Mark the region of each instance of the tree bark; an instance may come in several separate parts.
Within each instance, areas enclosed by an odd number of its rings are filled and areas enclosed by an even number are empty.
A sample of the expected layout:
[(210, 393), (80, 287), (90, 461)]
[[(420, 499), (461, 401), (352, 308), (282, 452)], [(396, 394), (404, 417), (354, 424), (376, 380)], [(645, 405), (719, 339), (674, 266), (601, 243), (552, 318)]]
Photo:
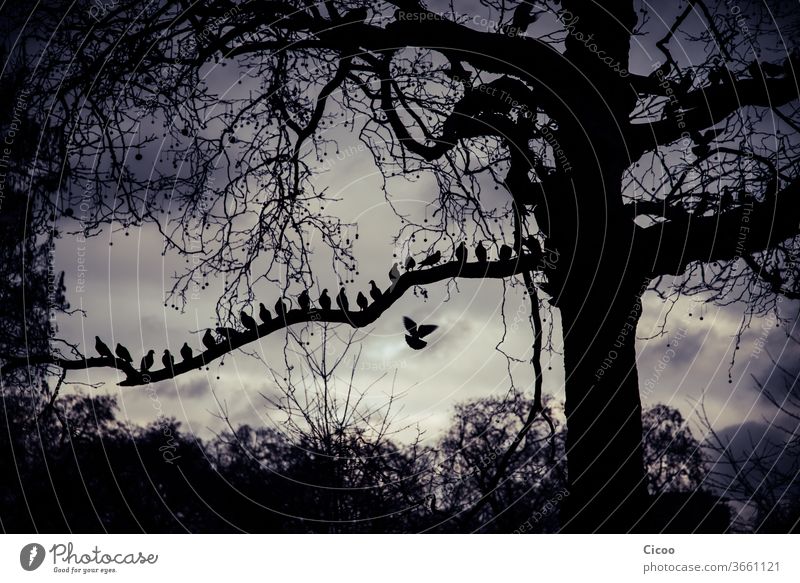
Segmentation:
[(576, 292), (560, 301), (563, 326), (566, 387), (567, 444), (566, 451), (570, 494), (562, 511), (562, 528), (564, 532), (628, 532), (648, 529), (641, 519), (646, 506), (647, 494), (641, 442), (642, 438), (641, 403), (639, 393), (635, 346), (636, 328), (641, 312), (642, 279), (609, 270), (607, 266), (602, 272), (604, 281), (579, 297)]

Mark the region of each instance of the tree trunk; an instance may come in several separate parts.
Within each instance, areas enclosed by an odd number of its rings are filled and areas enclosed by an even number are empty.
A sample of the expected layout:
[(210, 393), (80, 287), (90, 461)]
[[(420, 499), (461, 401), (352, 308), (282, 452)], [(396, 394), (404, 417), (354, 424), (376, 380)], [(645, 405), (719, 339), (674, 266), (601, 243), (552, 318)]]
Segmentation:
[(602, 283), (570, 302), (568, 297), (559, 303), (563, 324), (566, 383), (567, 463), (570, 494), (562, 511), (562, 528), (564, 532), (623, 532), (647, 530), (641, 519), (646, 504), (647, 496), (641, 441), (642, 437), (641, 404), (639, 394), (635, 347), (636, 326), (641, 312), (642, 283), (633, 278), (626, 279), (622, 273), (618, 279), (604, 269)]

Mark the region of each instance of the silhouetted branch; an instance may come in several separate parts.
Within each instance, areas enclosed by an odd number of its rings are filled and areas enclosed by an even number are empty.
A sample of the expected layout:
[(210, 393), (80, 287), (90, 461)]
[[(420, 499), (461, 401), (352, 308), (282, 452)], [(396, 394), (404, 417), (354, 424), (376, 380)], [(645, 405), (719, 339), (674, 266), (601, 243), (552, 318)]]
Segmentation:
[(94, 368), (115, 368), (125, 373), (127, 378), (118, 384), (122, 386), (139, 386), (172, 378), (199, 368), (249, 343), (283, 328), (297, 324), (318, 322), (341, 323), (357, 328), (372, 324), (410, 288), (416, 286), (423, 286), (453, 278), (482, 279), (500, 279), (538, 268), (541, 258), (528, 253), (506, 261), (498, 261), (483, 263), (461, 263), (453, 261), (424, 270), (406, 272), (374, 302), (363, 311), (321, 310), (317, 309), (306, 312), (299, 310), (288, 310), (285, 319), (276, 316), (270, 322), (260, 324), (256, 330), (240, 332), (215, 346), (191, 358), (175, 364), (171, 371), (166, 368), (145, 373), (138, 372), (130, 363), (118, 358), (95, 357), (78, 360), (61, 359), (48, 355), (32, 355), (25, 358), (12, 359), (3, 365), (5, 369), (41, 364), (52, 364), (67, 370), (80, 370)]

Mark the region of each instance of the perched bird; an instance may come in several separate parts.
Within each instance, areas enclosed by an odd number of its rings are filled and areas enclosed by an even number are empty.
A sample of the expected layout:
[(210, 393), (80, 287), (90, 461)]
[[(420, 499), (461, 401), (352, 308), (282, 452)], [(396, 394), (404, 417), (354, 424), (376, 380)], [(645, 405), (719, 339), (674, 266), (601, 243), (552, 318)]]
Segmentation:
[(370, 287), (370, 291), (369, 291), (371, 298), (375, 301), (379, 300), (382, 296), (382, 292), (376, 285), (374, 280), (369, 280)]
[(365, 295), (360, 291), (359, 291), (357, 295), (357, 300), (356, 298), (357, 305), (362, 309), (360, 310), (365, 310), (368, 306), (368, 301)]
[(238, 331), (232, 328), (226, 327), (217, 327), (216, 329), (217, 333), (230, 343), (233, 340), (239, 335)]
[(467, 256), (467, 251), (465, 243), (462, 241), (456, 248), (454, 253), (456, 261), (462, 264), (466, 262)]
[(437, 250), (432, 254), (427, 257), (419, 263), (419, 267), (424, 267), (433, 266), (441, 260), (441, 252)]
[(483, 245), (483, 243), (481, 240), (475, 249), (476, 257), (479, 263), (486, 263), (488, 258), (488, 254), (486, 249)]
[(289, 309), (284, 303), (282, 298), (279, 298), (275, 305), (276, 317), (282, 320), (285, 320), (286, 315)]
[(96, 340), (95, 347), (97, 352), (102, 356), (107, 358), (114, 359), (114, 356), (111, 351), (109, 347), (96, 335)]
[(511, 259), (513, 252), (512, 248), (507, 245), (503, 244), (500, 248), (499, 253), (499, 259), (502, 261), (507, 261)]
[(533, 13), (533, 7), (532, 3), (526, 2), (521, 2), (516, 8), (513, 14), (510, 27), (505, 27), (505, 33), (513, 36), (516, 35), (524, 35), (530, 25), (537, 21), (540, 14), (536, 13)]
[(272, 318), (271, 314), (267, 308), (265, 307), (263, 303), (259, 303), (259, 317), (263, 323), (269, 323)]
[(150, 370), (154, 363), (154, 350), (150, 349), (147, 353), (141, 360), (140, 368), (141, 372), (146, 372)]
[(186, 341), (180, 349), (180, 354), (183, 360), (187, 361), (192, 359), (193, 352), (191, 347), (189, 347)]
[(714, 140), (714, 130), (710, 130), (704, 133), (698, 132), (692, 132), (690, 136), (695, 144), (691, 149), (693, 154), (698, 157), (702, 157), (707, 156), (710, 151), (710, 147), (709, 144)]
[(256, 331), (258, 326), (258, 325), (255, 319), (242, 310), (240, 313), (240, 318), (243, 325), (247, 330), (252, 331)]
[(202, 342), (204, 346), (208, 349), (212, 349), (216, 347), (217, 343), (210, 329), (207, 329), (203, 337), (202, 338)]
[(405, 337), (406, 342), (412, 349), (419, 350), (427, 346), (427, 342), (421, 339), (430, 334), (439, 327), (435, 325), (417, 325), (410, 317), (403, 317), (403, 323), (407, 333)]
[(339, 308), (344, 311), (349, 311), (349, 301), (345, 293), (345, 288), (342, 286), (339, 292), (336, 297), (336, 303)]
[(400, 277), (400, 275), (397, 263), (394, 263), (389, 273), (389, 278), (392, 284), (392, 289)]
[(412, 270), (416, 265), (416, 261), (413, 257), (409, 255), (406, 260), (404, 266), (404, 268), (408, 271)]
[(783, 66), (767, 62), (758, 63), (757, 61), (753, 61), (748, 67), (748, 71), (754, 79), (758, 79), (763, 76), (767, 78), (775, 78), (784, 75), (785, 71)]
[(732, 205), (733, 207), (734, 199), (733, 195), (730, 191), (730, 189), (728, 186), (724, 186), (720, 199), (720, 206), (722, 210), (728, 210)]
[(323, 289), (318, 301), (320, 306), (322, 310), (326, 310), (327, 311), (331, 309), (332, 302), (330, 297), (329, 297), (327, 289)]
[(303, 312), (307, 312), (310, 310), (311, 304), (310, 298), (307, 290), (303, 290), (298, 297), (298, 303)]
[(116, 344), (115, 351), (116, 355), (121, 359), (129, 363), (133, 363), (133, 359), (127, 348), (119, 343)]
[(162, 362), (164, 367), (171, 370), (174, 365), (174, 357), (170, 354), (169, 350), (164, 350), (162, 357)]

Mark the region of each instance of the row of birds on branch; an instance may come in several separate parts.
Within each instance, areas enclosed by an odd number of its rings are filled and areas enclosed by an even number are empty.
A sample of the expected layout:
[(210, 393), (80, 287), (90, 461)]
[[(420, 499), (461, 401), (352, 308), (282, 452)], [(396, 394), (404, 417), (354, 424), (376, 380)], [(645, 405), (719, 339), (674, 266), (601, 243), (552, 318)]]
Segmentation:
[[(416, 261), (413, 256), (409, 256), (405, 261), (404, 266), (407, 272), (416, 268), (431, 267), (439, 263), (442, 258), (441, 252), (437, 250), (418, 263)], [(465, 242), (460, 242), (454, 251), (454, 261), (460, 263), (465, 263), (468, 258), (468, 252)], [(532, 236), (528, 236), (522, 240), (522, 244), (531, 252), (535, 254), (541, 254), (541, 246), (536, 238)], [(488, 251), (483, 242), (479, 242), (474, 251), (478, 263), (484, 263), (488, 262)], [(499, 248), (498, 257), (499, 261), (509, 261), (513, 256), (514, 253), (513, 248), (503, 243)], [(390, 272), (390, 278), (393, 282), (399, 279), (399, 274), (398, 265), (396, 262)]]
[[(229, 327), (216, 327), (217, 335), (229, 343), (248, 333), (257, 335), (259, 323), (243, 309), (240, 313), (240, 322), (246, 331), (242, 331)], [(418, 350), (427, 344), (421, 339), (435, 330), (437, 326), (418, 326), (406, 317), (403, 321), (407, 331), (406, 340), (409, 346)], [(132, 365), (133, 357), (125, 346), (117, 343), (114, 354), (110, 348), (96, 335), (95, 349), (102, 357), (114, 360), (118, 358)], [(408, 272), (416, 268), (432, 267), (441, 261), (442, 255), (437, 249), (418, 263), (410, 255), (403, 265)], [(284, 322), (291, 309), (290, 304), (285, 303), (284, 298), (279, 298), (275, 305), (275, 318)], [(307, 313), (312, 311), (312, 301), (308, 290), (303, 290), (296, 299), (301, 311)], [(339, 309), (345, 312), (350, 312), (350, 302), (343, 286), (335, 297), (335, 302)], [(323, 289), (317, 301), (321, 311), (331, 311), (334, 300), (328, 294), (328, 289)], [(207, 350), (216, 349), (220, 342), (208, 328), (202, 338), (202, 343)], [(140, 361), (140, 369), (142, 373), (149, 371), (154, 364), (155, 350), (149, 350)], [(465, 243), (461, 241), (454, 251), (454, 260), (459, 263), (465, 263), (468, 257), (468, 251)], [(531, 253), (541, 253), (541, 248), (535, 237), (529, 236), (521, 242)], [(259, 303), (259, 317), (262, 323), (269, 324), (274, 319), (272, 314), (263, 303)], [(479, 263), (488, 262), (488, 251), (481, 241), (475, 248), (475, 255)], [(374, 302), (382, 298), (383, 293), (374, 280), (370, 280), (369, 295)], [(510, 246), (502, 244), (497, 257), (502, 261), (510, 260), (514, 253)], [(176, 360), (169, 350), (164, 350), (161, 361), (165, 368), (172, 369)], [(356, 303), (363, 312), (369, 307), (369, 301), (362, 291), (358, 291)], [(180, 355), (185, 362), (193, 358), (193, 349), (185, 342), (180, 350)], [(389, 273), (392, 289), (401, 276), (396, 262)]]

